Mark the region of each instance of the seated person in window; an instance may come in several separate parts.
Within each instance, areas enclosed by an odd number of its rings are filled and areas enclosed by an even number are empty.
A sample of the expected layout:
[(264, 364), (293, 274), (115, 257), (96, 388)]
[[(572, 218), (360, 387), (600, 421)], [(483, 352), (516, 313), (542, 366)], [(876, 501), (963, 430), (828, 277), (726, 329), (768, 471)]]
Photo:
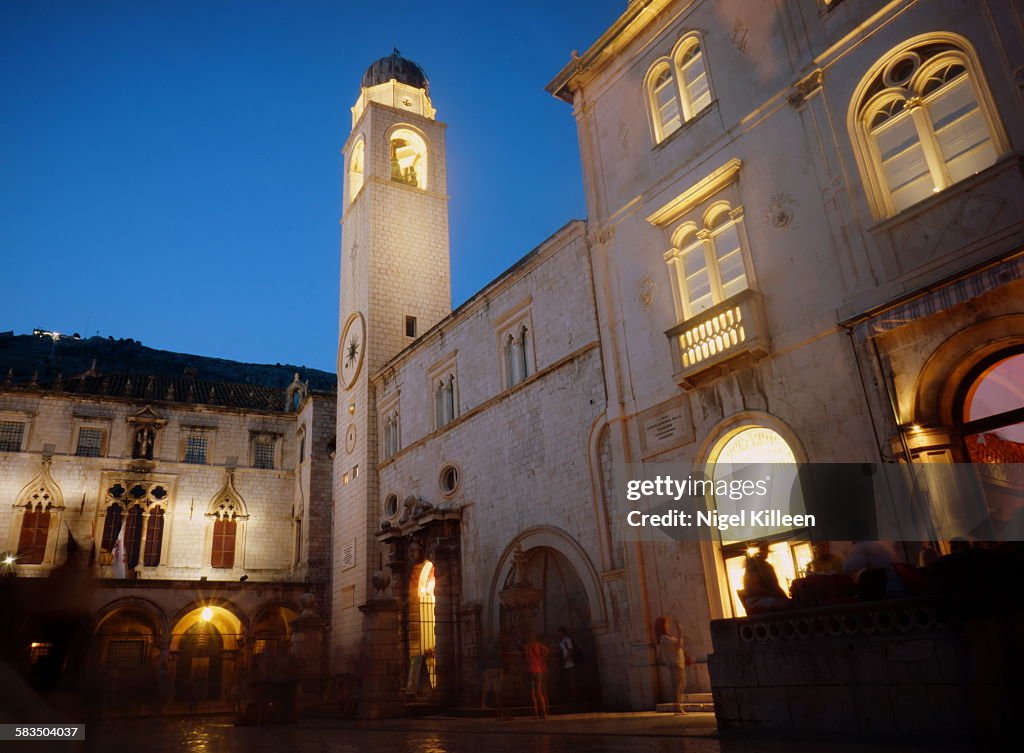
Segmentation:
[(781, 587), (773, 567), (767, 560), (769, 549), (769, 542), (761, 541), (756, 545), (757, 551), (746, 559), (744, 572), (742, 602), (750, 615), (791, 608), (792, 602)]
[(830, 543), (826, 541), (816, 541), (811, 543), (813, 558), (808, 564), (806, 569), (808, 574), (822, 575), (841, 574), (843, 570), (843, 559), (837, 555), (831, 553)]

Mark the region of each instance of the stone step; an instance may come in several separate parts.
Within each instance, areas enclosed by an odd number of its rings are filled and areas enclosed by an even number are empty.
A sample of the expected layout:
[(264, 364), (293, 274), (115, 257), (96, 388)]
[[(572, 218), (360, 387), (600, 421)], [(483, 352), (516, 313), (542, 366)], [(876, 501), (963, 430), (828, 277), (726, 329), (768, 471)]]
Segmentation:
[(690, 713), (697, 712), (714, 712), (713, 698), (711, 693), (692, 693), (684, 695), (684, 700), (682, 704), (670, 703), (658, 703), (655, 710), (660, 713), (677, 713), (681, 711)]

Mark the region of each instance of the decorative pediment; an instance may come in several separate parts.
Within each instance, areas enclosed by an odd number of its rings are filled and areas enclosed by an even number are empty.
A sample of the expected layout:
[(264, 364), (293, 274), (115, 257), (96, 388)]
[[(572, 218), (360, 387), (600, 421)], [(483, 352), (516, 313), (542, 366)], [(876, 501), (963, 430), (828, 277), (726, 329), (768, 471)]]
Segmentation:
[(50, 457), (45, 457), (38, 475), (22, 489), (17, 498), (16, 507), (25, 507), (32, 510), (45, 511), (49, 509), (64, 509), (64, 501), (60, 487), (53, 479), (50, 474)]
[(150, 405), (146, 406), (130, 414), (126, 417), (126, 421), (133, 426), (148, 425), (158, 429), (162, 428), (167, 422), (167, 420), (158, 415)]
[(243, 520), (248, 518), (246, 506), (243, 499), (234, 486), (234, 469), (226, 469), (225, 483), (221, 489), (213, 498), (205, 517), (226, 520)]

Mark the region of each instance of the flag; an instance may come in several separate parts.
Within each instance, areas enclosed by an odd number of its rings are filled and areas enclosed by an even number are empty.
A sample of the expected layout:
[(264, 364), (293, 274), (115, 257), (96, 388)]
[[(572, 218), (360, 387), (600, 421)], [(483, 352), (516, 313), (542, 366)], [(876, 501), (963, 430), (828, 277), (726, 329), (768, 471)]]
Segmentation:
[(111, 550), (112, 558), (113, 577), (119, 579), (124, 579), (126, 576), (126, 552), (124, 539), (127, 520), (123, 520), (118, 535)]

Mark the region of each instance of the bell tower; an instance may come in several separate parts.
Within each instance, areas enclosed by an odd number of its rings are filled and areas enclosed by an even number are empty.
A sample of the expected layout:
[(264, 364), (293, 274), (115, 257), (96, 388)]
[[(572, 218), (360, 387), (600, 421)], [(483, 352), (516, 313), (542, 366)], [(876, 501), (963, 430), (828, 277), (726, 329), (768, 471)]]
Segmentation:
[(358, 651), (362, 628), (361, 607), (373, 593), (370, 578), (379, 565), (375, 535), (382, 515), (376, 473), (380, 430), (370, 376), (451, 311), (445, 145), (445, 124), (437, 121), (429, 96), (429, 82), (421, 67), (395, 53), (374, 62), (363, 76), (360, 95), (352, 109), (352, 130), (343, 148), (345, 177), (343, 194), (338, 369), (337, 441), (333, 484), (332, 671), (344, 671), (343, 661)]

